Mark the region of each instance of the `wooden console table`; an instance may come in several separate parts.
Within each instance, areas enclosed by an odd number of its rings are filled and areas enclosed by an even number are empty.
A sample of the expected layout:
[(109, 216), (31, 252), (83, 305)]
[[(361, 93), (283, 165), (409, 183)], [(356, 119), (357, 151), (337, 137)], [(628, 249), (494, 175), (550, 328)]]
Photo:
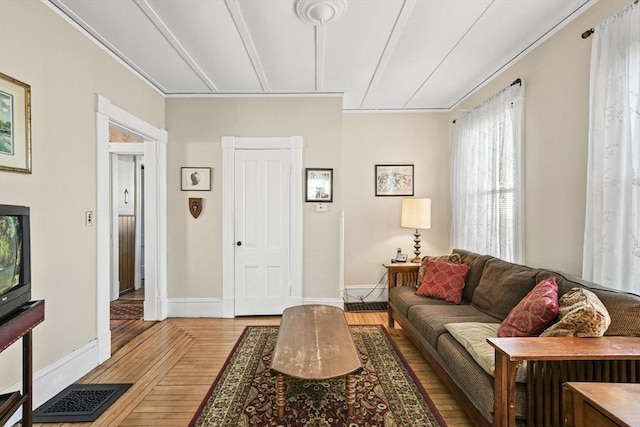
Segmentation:
[(44, 320), (44, 300), (31, 302), (23, 307), (15, 314), (0, 322), (0, 353), (21, 338), (23, 346), (22, 363), (22, 392), (18, 391), (0, 396), (0, 425), (5, 425), (14, 413), (22, 406), (23, 415), (22, 426), (27, 427), (32, 427), (32, 399), (33, 395), (32, 380), (32, 329)]
[[(530, 361), (534, 363), (528, 363), (528, 376), (527, 380), (528, 394), (527, 402), (528, 406), (528, 424), (532, 425), (533, 412), (533, 400), (538, 397), (528, 391), (536, 381), (530, 377), (535, 362), (564, 361), (574, 362), (585, 361), (610, 361), (619, 362), (640, 360), (640, 337), (602, 337), (598, 338), (550, 337), (533, 337), (531, 338), (488, 338), (487, 340), (495, 349), (494, 421), (494, 425), (498, 427), (515, 426), (515, 380), (517, 369), (524, 361)], [(626, 374), (627, 378), (618, 378), (618, 382), (640, 382), (639, 374), (635, 369), (631, 369)], [(550, 387), (548, 394), (561, 392)], [(561, 418), (560, 409), (556, 410), (555, 418)], [(558, 372), (557, 376), (556, 380), (562, 380)], [(577, 369), (574, 365), (568, 369)], [(557, 384), (560, 389), (562, 384)]]
[(567, 382), (563, 388), (563, 405), (565, 417), (565, 427), (573, 427), (598, 426), (608, 427), (623, 426), (640, 427), (640, 384), (619, 383)]

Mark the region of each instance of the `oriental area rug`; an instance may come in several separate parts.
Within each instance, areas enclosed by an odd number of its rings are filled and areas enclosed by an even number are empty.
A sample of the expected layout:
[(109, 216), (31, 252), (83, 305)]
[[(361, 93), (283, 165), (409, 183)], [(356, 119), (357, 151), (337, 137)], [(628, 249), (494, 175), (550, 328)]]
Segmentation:
[(269, 369), (273, 348), (277, 339), (278, 326), (251, 326), (246, 328), (189, 425), (195, 427), (280, 426), (295, 427), (346, 426), (353, 427), (394, 426), (429, 427), (446, 426), (446, 424), (384, 328), (377, 325), (349, 326), (364, 368), (356, 377), (356, 399), (353, 416), (348, 418), (345, 397), (345, 378), (319, 382), (303, 381), (287, 378), (285, 416), (279, 420), (275, 401), (276, 379)]
[(140, 319), (143, 317), (143, 306), (144, 302), (142, 300), (138, 301), (134, 300), (115, 300), (110, 303), (110, 320), (117, 320)]

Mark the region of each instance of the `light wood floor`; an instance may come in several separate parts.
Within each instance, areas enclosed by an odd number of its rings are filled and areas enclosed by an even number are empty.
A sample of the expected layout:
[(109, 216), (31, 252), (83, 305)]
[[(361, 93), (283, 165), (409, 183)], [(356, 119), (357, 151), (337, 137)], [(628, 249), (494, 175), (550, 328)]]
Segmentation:
[[(79, 381), (83, 383), (130, 382), (134, 384), (128, 392), (115, 403), (95, 423), (51, 424), (33, 424), (41, 427), (126, 426), (187, 426), (245, 327), (249, 325), (278, 325), (280, 317), (241, 317), (233, 319), (170, 319), (160, 322), (145, 330), (122, 347), (106, 362), (89, 373)], [(470, 421), (428, 364), (397, 326), (389, 332), (449, 426), (472, 426)], [(346, 313), (349, 324), (386, 324), (386, 313)], [(115, 334), (126, 333), (122, 331), (111, 331)]]

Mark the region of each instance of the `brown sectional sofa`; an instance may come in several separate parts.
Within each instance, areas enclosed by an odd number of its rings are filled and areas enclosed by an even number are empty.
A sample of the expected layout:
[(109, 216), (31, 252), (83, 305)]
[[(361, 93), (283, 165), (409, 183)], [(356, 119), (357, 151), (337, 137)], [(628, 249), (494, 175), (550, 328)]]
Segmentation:
[[(454, 337), (447, 330), (445, 325), (452, 323), (473, 322), (499, 324), (528, 292), (540, 281), (555, 275), (560, 297), (574, 287), (585, 287), (594, 292), (606, 307), (612, 322), (604, 335), (640, 337), (640, 296), (604, 288), (558, 272), (514, 264), (486, 255), (480, 255), (463, 250), (454, 249), (453, 253), (459, 254), (463, 262), (470, 266), (465, 283), (462, 303), (458, 305), (436, 299), (415, 295), (415, 282), (389, 288), (389, 324), (391, 328), (396, 320), (446, 383), (476, 425), (489, 425), (493, 424), (494, 400), (494, 377), (486, 372)], [(527, 401), (526, 383), (516, 383), (516, 418), (522, 423), (527, 417)], [(640, 362), (631, 360), (629, 369), (637, 372), (624, 380), (632, 382), (640, 382)]]

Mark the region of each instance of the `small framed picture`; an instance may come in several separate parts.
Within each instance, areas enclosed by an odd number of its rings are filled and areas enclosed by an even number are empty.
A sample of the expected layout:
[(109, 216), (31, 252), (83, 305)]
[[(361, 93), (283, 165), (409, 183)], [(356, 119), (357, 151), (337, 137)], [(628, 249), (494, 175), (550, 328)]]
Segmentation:
[(0, 73), (0, 170), (31, 174), (31, 91), (30, 86), (7, 75)]
[(414, 196), (414, 165), (410, 164), (404, 165), (375, 165), (375, 196)]
[(333, 187), (333, 169), (329, 169), (325, 168), (321, 169), (306, 168), (306, 195), (305, 202), (320, 202), (331, 203), (332, 201)]
[(207, 167), (200, 167), (196, 168), (192, 167), (181, 167), (181, 191), (211, 191), (211, 168)]

